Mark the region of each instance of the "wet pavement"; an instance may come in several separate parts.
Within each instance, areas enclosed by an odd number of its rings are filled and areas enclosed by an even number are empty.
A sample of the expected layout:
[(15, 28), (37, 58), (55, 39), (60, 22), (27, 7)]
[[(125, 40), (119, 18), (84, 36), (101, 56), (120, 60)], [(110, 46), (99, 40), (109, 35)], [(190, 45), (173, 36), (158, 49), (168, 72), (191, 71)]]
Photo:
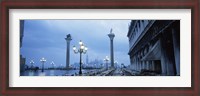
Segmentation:
[[(133, 72), (131, 71), (119, 68), (112, 68), (108, 69), (93, 69), (87, 70), (83, 69), (82, 72), (84, 74), (80, 75), (82, 76), (135, 76)], [(21, 75), (19, 76), (80, 76), (78, 73), (79, 73), (79, 70), (44, 70), (44, 72), (41, 72), (41, 70), (36, 71), (28, 70), (19, 74)]]

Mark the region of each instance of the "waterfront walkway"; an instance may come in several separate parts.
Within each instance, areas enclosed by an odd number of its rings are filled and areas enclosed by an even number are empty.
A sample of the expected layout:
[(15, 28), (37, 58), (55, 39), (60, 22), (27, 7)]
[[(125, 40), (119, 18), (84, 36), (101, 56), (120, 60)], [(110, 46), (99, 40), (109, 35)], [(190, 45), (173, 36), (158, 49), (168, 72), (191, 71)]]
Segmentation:
[[(83, 69), (82, 72), (83, 74), (81, 76), (135, 76), (136, 73), (134, 71), (126, 69), (116, 68), (111, 68), (105, 69), (107, 68), (103, 68), (101, 69), (97, 69), (87, 70)], [(79, 70), (44, 70), (44, 72), (41, 72), (41, 70), (36, 71), (28, 70), (23, 73), (21, 73), (21, 76), (80, 76), (78, 73), (79, 73)]]

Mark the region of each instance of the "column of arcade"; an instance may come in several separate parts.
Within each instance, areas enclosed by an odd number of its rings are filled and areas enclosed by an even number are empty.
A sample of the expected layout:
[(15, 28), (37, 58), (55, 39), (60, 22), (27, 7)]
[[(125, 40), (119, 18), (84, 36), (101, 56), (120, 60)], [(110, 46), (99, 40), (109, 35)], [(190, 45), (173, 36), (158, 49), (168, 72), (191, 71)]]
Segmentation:
[(131, 63), (133, 67), (133, 70), (140, 71), (143, 69), (148, 70), (155, 71), (155, 65), (154, 60), (142, 60), (142, 56), (143, 58), (148, 52), (148, 48), (146, 47), (144, 48), (140, 51), (135, 54), (131, 60)]

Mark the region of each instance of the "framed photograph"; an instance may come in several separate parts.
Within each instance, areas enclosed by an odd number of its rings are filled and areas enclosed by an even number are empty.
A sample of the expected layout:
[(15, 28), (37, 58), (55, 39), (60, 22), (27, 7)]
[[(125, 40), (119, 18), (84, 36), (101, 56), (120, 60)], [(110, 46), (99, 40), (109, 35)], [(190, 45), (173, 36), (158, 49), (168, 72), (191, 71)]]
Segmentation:
[(94, 1), (90, 0), (82, 1), (42, 1), (14, 1), (1, 1), (1, 75), (2, 79), (1, 86), (1, 95), (8, 95), (63, 95), (112, 95), (165, 96), (171, 95), (175, 96), (179, 95), (188, 96), (196, 96), (200, 95), (199, 89), (200, 85), (199, 66), (199, 41), (199, 0), (189, 0), (179, 1), (181, 0), (169, 1), (165, 0), (161, 1), (139, 1), (135, 0), (131, 1)]

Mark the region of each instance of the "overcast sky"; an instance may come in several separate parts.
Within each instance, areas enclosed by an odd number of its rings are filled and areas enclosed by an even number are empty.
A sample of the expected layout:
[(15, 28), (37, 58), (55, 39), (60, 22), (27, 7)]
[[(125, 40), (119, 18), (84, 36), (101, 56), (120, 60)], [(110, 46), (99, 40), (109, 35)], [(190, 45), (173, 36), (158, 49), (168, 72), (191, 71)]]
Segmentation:
[[(95, 59), (103, 60), (106, 56), (110, 56), (110, 41), (108, 35), (110, 33), (110, 29), (112, 28), (115, 35), (114, 42), (114, 58), (118, 63), (119, 64), (123, 63), (129, 66), (130, 62), (128, 54), (129, 46), (127, 34), (128, 30), (128, 26), (130, 22), (130, 20), (25, 20), (24, 27), (24, 34), (22, 47), (20, 51), (21, 54), (25, 57), (26, 57), (26, 62), (29, 66), (31, 60), (34, 60), (35, 64), (35, 65), (39, 66), (42, 64), (39, 60), (43, 57), (48, 61), (46, 62), (45, 63), (45, 67), (52, 66), (49, 64), (53, 61), (58, 66), (62, 65), (66, 65), (66, 43), (65, 39), (67, 34), (71, 34), (72, 38), (70, 49), (70, 63), (72, 64), (75, 62), (79, 62), (79, 55), (73, 53), (73, 49), (72, 48), (74, 44), (77, 47), (79, 47), (78, 41), (82, 40), (84, 44), (88, 47), (88, 52), (87, 52), (89, 59), (89, 61), (93, 61)], [(86, 55), (83, 55), (83, 61), (84, 63), (86, 59)]]

